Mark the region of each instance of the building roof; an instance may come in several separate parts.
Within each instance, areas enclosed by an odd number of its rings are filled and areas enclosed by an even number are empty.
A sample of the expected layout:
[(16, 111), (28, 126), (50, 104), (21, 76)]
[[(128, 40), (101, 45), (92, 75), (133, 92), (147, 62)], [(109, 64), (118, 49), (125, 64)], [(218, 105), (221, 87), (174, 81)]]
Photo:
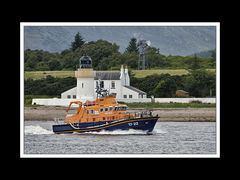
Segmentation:
[(94, 79), (96, 80), (100, 79), (101, 80), (120, 80), (120, 71), (96, 71), (96, 75)]
[(68, 93), (73, 92), (76, 94), (77, 88), (78, 87), (74, 87), (70, 89), (61, 93), (61, 95)]
[(146, 94), (146, 92), (140, 90), (132, 86), (123, 86), (125, 87), (136, 92), (140, 94)]
[(176, 92), (187, 93), (189, 92), (182, 90), (176, 90)]

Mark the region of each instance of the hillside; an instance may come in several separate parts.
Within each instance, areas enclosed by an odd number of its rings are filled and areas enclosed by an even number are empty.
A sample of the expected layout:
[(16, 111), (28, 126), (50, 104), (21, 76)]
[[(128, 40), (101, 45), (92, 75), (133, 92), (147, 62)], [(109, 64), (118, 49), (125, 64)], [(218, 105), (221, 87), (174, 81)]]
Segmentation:
[(93, 27), (66, 27), (62, 26), (58, 27), (47, 27), (34, 26), (30, 27), (25, 27), (25, 33), (24, 35), (25, 45), (24, 49), (42, 49), (51, 52), (60, 52), (65, 49), (70, 48), (70, 45), (74, 38), (74, 35), (79, 31), (86, 41), (95, 41), (99, 39), (103, 39), (116, 44), (120, 46), (120, 51), (123, 52), (127, 46), (130, 38), (134, 36), (138, 38), (141, 37), (151, 41), (151, 45), (155, 47), (159, 48), (161, 53), (167, 55), (186, 55), (193, 54), (197, 52), (205, 51), (210, 50), (215, 48), (215, 27), (147, 27)]
[(202, 51), (195, 54), (197, 57), (206, 58), (210, 58), (214, 55), (216, 54), (216, 50), (214, 49), (215, 50)]

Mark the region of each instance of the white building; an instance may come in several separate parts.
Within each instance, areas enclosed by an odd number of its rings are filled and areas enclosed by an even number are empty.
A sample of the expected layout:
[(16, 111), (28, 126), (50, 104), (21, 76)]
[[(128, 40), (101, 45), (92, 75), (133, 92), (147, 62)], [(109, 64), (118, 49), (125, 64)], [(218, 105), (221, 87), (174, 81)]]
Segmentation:
[[(55, 106), (68, 106), (70, 102), (74, 99), (80, 100), (84, 102), (87, 100), (94, 100), (96, 97), (96, 92), (98, 84), (100, 79), (102, 83), (98, 85), (110, 91), (110, 93), (116, 93), (117, 100), (125, 102), (152, 102), (152, 98), (146, 98), (146, 93), (134, 87), (130, 86), (130, 80), (127, 67), (121, 66), (121, 71), (94, 71), (92, 68), (92, 60), (87, 56), (85, 56), (80, 59), (80, 68), (75, 72), (75, 76), (77, 79), (77, 87), (75, 87), (66, 91), (61, 94), (61, 99), (56, 98), (40, 99), (33, 99), (32, 104), (40, 105)], [(204, 103), (215, 103), (215, 98), (155, 98), (154, 100), (155, 102), (168, 103), (175, 102), (188, 103), (194, 100), (198, 100)]]
[(111, 93), (116, 93), (116, 98), (119, 99), (139, 99), (146, 98), (147, 94), (144, 92), (134, 87), (130, 86), (130, 80), (127, 67), (124, 68), (122, 64), (120, 71), (94, 71), (92, 68), (92, 61), (90, 57), (88, 56), (84, 56), (80, 58), (80, 68), (76, 71), (75, 72), (75, 76), (77, 79), (77, 86), (62, 93), (61, 96), (62, 99), (80, 99), (84, 100), (89, 99), (95, 99), (97, 95), (96, 90), (98, 85), (102, 88), (106, 89)]

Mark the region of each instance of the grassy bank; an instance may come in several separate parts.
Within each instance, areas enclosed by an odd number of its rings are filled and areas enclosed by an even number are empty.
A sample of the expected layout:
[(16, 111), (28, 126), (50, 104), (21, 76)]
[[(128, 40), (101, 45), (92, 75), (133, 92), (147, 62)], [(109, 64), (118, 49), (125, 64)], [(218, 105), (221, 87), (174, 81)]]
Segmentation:
[(127, 104), (129, 108), (145, 108), (149, 109), (156, 108), (189, 108), (187, 107), (192, 108), (215, 108), (216, 106), (216, 104), (202, 103), (125, 103)]
[(50, 75), (54, 77), (62, 78), (69, 77), (74, 77), (74, 71), (25, 71), (24, 74), (24, 79), (31, 79), (35, 80), (39, 79), (46, 78), (46, 76)]
[[(46, 78), (47, 75), (50, 75), (54, 77), (64, 78), (67, 77), (74, 77), (74, 71), (27, 71), (25, 72), (24, 73), (24, 78), (27, 79), (32, 79), (34, 80), (39, 79)], [(136, 78), (143, 78), (150, 75), (157, 74), (164, 74), (177, 75), (181, 75), (188, 74), (188, 71), (185, 69), (153, 69), (149, 70), (132, 70), (132, 71), (135, 75)], [(215, 71), (215, 69), (207, 69), (210, 71)]]
[(136, 78), (143, 78), (150, 75), (157, 74), (163, 74), (178, 75), (183, 75), (188, 74), (188, 71), (184, 69), (155, 69), (151, 70), (132, 70), (132, 71), (135, 75)]

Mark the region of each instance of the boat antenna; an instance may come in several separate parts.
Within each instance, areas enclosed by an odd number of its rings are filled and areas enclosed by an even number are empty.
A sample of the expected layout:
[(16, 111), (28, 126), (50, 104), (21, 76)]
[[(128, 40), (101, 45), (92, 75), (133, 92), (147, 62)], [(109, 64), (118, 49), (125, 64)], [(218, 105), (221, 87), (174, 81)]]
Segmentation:
[(112, 74), (112, 68), (111, 66), (110, 74), (110, 78), (109, 91), (108, 92), (110, 96), (110, 88), (112, 81), (111, 82)]
[(108, 95), (109, 94), (107, 89), (105, 89), (101, 87), (101, 82), (102, 82), (99, 78), (99, 83), (98, 83), (96, 91), (97, 95), (97, 99), (99, 94), (101, 96), (99, 97), (104, 97)]

